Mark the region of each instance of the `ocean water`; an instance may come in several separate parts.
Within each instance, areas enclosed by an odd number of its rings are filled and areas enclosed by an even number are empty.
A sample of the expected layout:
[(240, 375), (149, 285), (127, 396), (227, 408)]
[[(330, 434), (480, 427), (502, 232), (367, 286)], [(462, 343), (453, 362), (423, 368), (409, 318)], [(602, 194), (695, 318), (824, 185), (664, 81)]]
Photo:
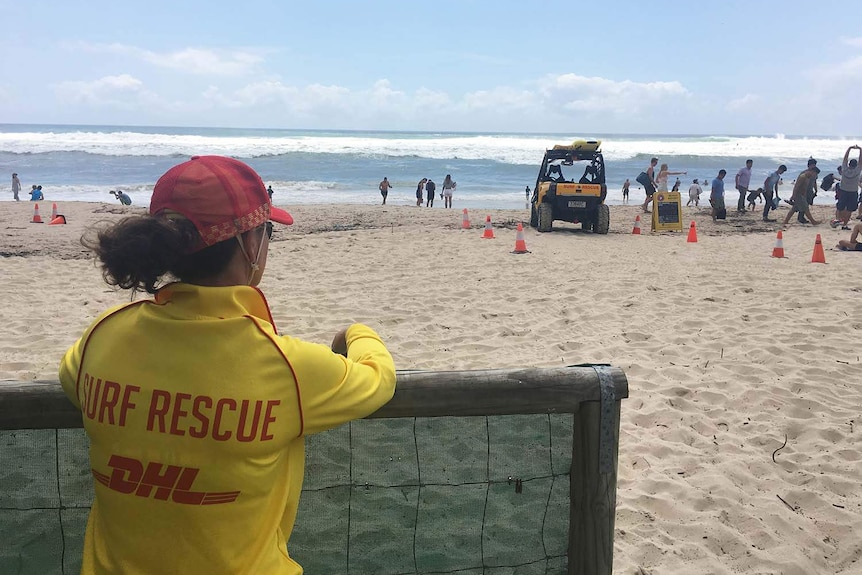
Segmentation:
[[(26, 191), (34, 184), (42, 185), (47, 201), (117, 201), (107, 192), (120, 189), (130, 194), (135, 205), (148, 205), (154, 182), (169, 168), (193, 155), (217, 154), (233, 156), (250, 164), (275, 191), (274, 203), (286, 206), (294, 204), (380, 203), (378, 184), (385, 175), (393, 185), (388, 204), (414, 205), (416, 185), (424, 176), (433, 179), (439, 187), (447, 173), (458, 183), (454, 199), (454, 207), (508, 209), (525, 208), (525, 186), (533, 187), (544, 150), (556, 144), (566, 144), (576, 139), (602, 139), (608, 180), (608, 204), (622, 204), (621, 186), (627, 177), (632, 181), (631, 202), (639, 202), (645, 196), (634, 179), (655, 155), (672, 170), (683, 171), (681, 190), (686, 191), (693, 178), (710, 181), (720, 169), (727, 169), (726, 188), (732, 193), (733, 177), (748, 158), (754, 161), (752, 187), (756, 187), (782, 162), (789, 168), (780, 194), (785, 198), (790, 192), (790, 184), (811, 156), (817, 158), (823, 175), (834, 172), (848, 146), (860, 139), (789, 136), (665, 135), (460, 133), (323, 131), (157, 127), (0, 124), (0, 171), (8, 181), (0, 194), (0, 201), (11, 201), (10, 173), (17, 172)], [(817, 203), (833, 202), (833, 194), (820, 192)]]

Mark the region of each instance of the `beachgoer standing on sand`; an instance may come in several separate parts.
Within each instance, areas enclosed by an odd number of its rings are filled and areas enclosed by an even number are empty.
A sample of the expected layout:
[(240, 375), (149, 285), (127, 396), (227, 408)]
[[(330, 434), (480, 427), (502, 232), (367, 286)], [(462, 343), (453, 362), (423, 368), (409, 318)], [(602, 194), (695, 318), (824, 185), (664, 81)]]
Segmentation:
[(738, 171), (735, 177), (735, 187), (739, 193), (739, 197), (737, 207), (737, 213), (746, 213), (746, 204), (745, 202), (751, 177), (751, 171), (753, 164), (753, 160), (749, 159), (745, 162), (745, 166)]
[(650, 213), (648, 207), (656, 190), (656, 184), (654, 174), (655, 167), (658, 163), (658, 158), (653, 157), (650, 161), (650, 164), (645, 171), (641, 172), (636, 178), (637, 182), (644, 186), (646, 197), (642, 207), (643, 213)]
[(423, 192), (426, 181), (427, 183), (427, 178), (422, 178), (424, 179), (420, 180), (417, 186), (416, 195), (417, 206), (421, 207), (423, 203)]
[(21, 184), (19, 179), (17, 173), (12, 173), (12, 189), (13, 197), (15, 201), (20, 201), (19, 194), (21, 190)]
[(58, 369), (62, 389), (83, 415), (95, 496), (84, 536), (82, 573), (256, 573), (295, 575), (303, 570), (287, 553), (303, 483), (304, 437), (371, 414), (389, 401), (395, 390), (395, 368), (391, 355), (373, 329), (356, 323), (337, 333), (330, 347), (279, 334), (266, 298), (258, 287), (266, 268), (272, 223), (292, 224), (290, 214), (272, 206), (261, 178), (249, 166), (231, 158), (204, 155), (169, 169), (155, 184), (148, 214), (129, 216), (82, 239), (98, 256), (107, 284), (154, 295), (115, 307), (101, 315), (65, 354)]
[(627, 178), (623, 184), (622, 191), (622, 195), (624, 203), (628, 203), (629, 195), (630, 184), (630, 180)]
[(383, 198), (382, 205), (385, 205), (387, 198), (389, 189), (393, 187), (388, 181), (387, 177), (383, 177), (385, 178), (380, 182), (379, 187), (380, 192)]
[(679, 175), (688, 173), (683, 171), (669, 171), (668, 164), (664, 163), (660, 167), (658, 175), (654, 178), (657, 185), (657, 191), (662, 192), (668, 192), (668, 175)]
[(786, 172), (787, 168), (782, 163), (777, 170), (769, 175), (764, 182), (763, 195), (765, 204), (762, 217), (762, 221), (767, 222), (774, 222), (775, 220), (768, 217), (769, 211), (777, 208), (777, 204), (773, 200), (773, 196), (778, 199), (778, 187), (781, 180), (781, 175)]
[(805, 223), (809, 222), (814, 225), (820, 224), (813, 219), (807, 199), (807, 194), (812, 181), (816, 181), (816, 177), (820, 170), (814, 165), (809, 165), (809, 167), (798, 176), (794, 185), (791, 199), (793, 206), (786, 216), (782, 226), (787, 226), (789, 221), (795, 212), (807, 216), (808, 220)]
[[(806, 201), (809, 207), (813, 206), (814, 200), (817, 194), (817, 175), (820, 171), (818, 168), (813, 178), (810, 179), (806, 193), (805, 192)], [(806, 224), (810, 222), (805, 219), (805, 214), (802, 212), (798, 212), (797, 219), (800, 224)], [(807, 164), (808, 168), (816, 167), (817, 160), (810, 157)]]
[(39, 186), (34, 186), (30, 193), (30, 201), (44, 201), (44, 196), (41, 185), (37, 185)]
[(429, 178), (425, 184), (425, 188), (427, 193), (426, 202), (426, 207), (433, 207), (434, 200), (435, 198), (436, 184)]
[(444, 198), (444, 208), (452, 208), (452, 200), (453, 192), (456, 187), (456, 182), (452, 181), (451, 175), (447, 174), (444, 180), (442, 187), (442, 191)]
[(702, 189), (698, 182), (698, 179), (694, 179), (689, 189), (689, 198), (686, 204), (687, 207), (693, 203), (697, 208), (699, 205), (699, 198), (702, 192)]
[(268, 185), (267, 188), (267, 192), (270, 202), (271, 204), (274, 192), (271, 185)]
[(727, 171), (721, 168), (716, 178), (712, 180), (710, 199), (710, 203), (712, 207), (711, 213), (713, 222), (717, 222), (717, 216), (720, 211), (725, 210), (724, 185), (723, 179), (726, 175)]
[[(860, 177), (862, 173), (862, 147), (854, 145), (848, 148), (843, 159), (840, 174), (840, 179), (837, 190), (836, 219), (831, 222), (832, 227), (836, 227), (840, 223), (845, 230), (849, 229), (849, 221), (860, 197), (858, 192)], [(854, 149), (859, 150), (859, 158), (849, 159), (850, 152)]]

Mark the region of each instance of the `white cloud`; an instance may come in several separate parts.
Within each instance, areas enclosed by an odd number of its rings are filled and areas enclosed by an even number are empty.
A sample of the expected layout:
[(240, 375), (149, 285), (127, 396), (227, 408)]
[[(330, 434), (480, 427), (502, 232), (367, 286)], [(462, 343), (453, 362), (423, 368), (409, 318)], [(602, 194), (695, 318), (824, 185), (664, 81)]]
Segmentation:
[(547, 107), (554, 109), (561, 109), (576, 113), (593, 113), (604, 112), (629, 115), (657, 105), (666, 105), (672, 100), (690, 97), (690, 92), (678, 81), (641, 83), (630, 81), (615, 81), (598, 77), (586, 77), (573, 74), (563, 74), (556, 76), (549, 76), (539, 83), (541, 95)]
[(462, 107), (468, 112), (475, 110), (493, 110), (501, 112), (514, 112), (533, 109), (538, 105), (540, 99), (536, 93), (507, 87), (498, 87), (491, 90), (483, 90), (465, 94), (461, 102)]
[(858, 47), (862, 47), (862, 37), (849, 38), (843, 37), (839, 40), (844, 44), (849, 46)]
[(729, 101), (726, 107), (730, 111), (738, 111), (747, 109), (759, 103), (761, 99), (757, 94), (746, 94), (745, 96)]
[(237, 76), (249, 74), (257, 70), (263, 59), (260, 54), (246, 50), (215, 51), (208, 49), (189, 47), (177, 51), (160, 53), (132, 46), (117, 43), (105, 44), (77, 43), (78, 47), (86, 51), (107, 53), (130, 57), (150, 64), (157, 67), (175, 70), (185, 73), (197, 75), (220, 76)]
[(108, 76), (92, 81), (72, 81), (62, 82), (54, 86), (55, 91), (61, 101), (81, 102), (94, 104), (115, 103), (127, 100), (131, 96), (136, 98), (143, 93), (143, 83), (127, 73), (115, 76)]
[(314, 84), (300, 88), (285, 85), (278, 81), (268, 80), (247, 85), (227, 94), (215, 86), (210, 86), (202, 96), (214, 104), (232, 108), (247, 108), (271, 106), (288, 112), (302, 114), (315, 114), (325, 109), (331, 110), (336, 109), (348, 110), (352, 105), (354, 97), (347, 88)]
[[(610, 114), (620, 121), (649, 116), (638, 112), (674, 105), (693, 96), (678, 82), (641, 83), (567, 74), (548, 77), (532, 84), (538, 87), (531, 89), (503, 86), (461, 94), (449, 93), (422, 87), (409, 91), (398, 89), (387, 79), (380, 79), (363, 88), (355, 89), (333, 84), (289, 85), (276, 78), (264, 78), (248, 83), (237, 84), (229, 78), (211, 79), (194, 89), (189, 81), (180, 86), (167, 84), (155, 90), (131, 74), (122, 74), (91, 81), (66, 82), (55, 86), (59, 101), (120, 111), (140, 110), (142, 116), (180, 125), (194, 122), (206, 125), (225, 125), (226, 120), (235, 125), (310, 126), (359, 129), (375, 126), (391, 129), (498, 129), (503, 125), (522, 130), (561, 129), (575, 119), (580, 127), (600, 123), (606, 130), (613, 129)], [(115, 47), (121, 52), (129, 47)]]

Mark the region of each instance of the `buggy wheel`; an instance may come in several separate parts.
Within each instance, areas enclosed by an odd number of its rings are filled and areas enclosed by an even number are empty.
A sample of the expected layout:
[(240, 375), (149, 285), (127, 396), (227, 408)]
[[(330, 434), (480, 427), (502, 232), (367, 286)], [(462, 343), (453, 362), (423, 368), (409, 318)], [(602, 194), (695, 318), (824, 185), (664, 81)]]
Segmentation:
[(537, 230), (540, 232), (548, 232), (552, 231), (553, 213), (553, 208), (549, 203), (545, 202), (538, 206), (538, 225)]
[(598, 206), (595, 223), (593, 227), (594, 233), (601, 234), (607, 234), (609, 230), (609, 221), (610, 219), (609, 208), (605, 203)]
[(535, 202), (531, 202), (531, 203), (530, 226), (534, 228), (538, 227), (538, 215)]

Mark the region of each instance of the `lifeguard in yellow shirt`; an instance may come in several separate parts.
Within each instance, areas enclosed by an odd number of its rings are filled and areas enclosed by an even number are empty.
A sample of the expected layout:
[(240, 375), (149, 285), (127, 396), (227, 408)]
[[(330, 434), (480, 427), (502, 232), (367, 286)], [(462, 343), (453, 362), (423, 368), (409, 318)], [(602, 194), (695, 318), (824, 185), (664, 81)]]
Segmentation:
[(395, 368), (389, 352), (373, 329), (356, 323), (336, 335), (330, 348), (278, 334), (264, 294), (257, 288), (265, 269), (273, 223), (293, 224), (290, 214), (272, 206), (261, 178), (245, 163), (219, 156), (201, 156), (172, 168), (160, 178), (154, 189), (149, 214), (129, 217), (84, 239), (100, 260), (107, 283), (121, 288), (147, 292), (155, 296), (105, 311), (67, 352), (60, 365), (60, 382), (71, 401), (81, 410), (89, 441), (95, 497), (86, 529), (82, 569), (83, 574), (301, 574), (303, 569), (289, 557), (287, 544), (295, 519), (304, 474), (304, 437), (368, 415), (387, 403), (395, 391)]

